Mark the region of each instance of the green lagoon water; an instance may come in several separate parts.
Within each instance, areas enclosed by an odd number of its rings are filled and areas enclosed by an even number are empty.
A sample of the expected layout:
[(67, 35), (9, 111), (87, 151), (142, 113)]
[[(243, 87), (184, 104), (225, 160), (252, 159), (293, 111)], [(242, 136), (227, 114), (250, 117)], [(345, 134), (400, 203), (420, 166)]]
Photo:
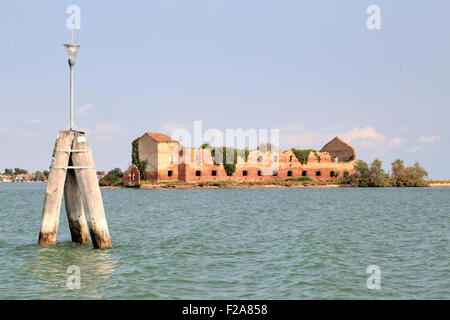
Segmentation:
[[(72, 244), (64, 209), (61, 213), (59, 233), (56, 247), (39, 247), (37, 243), (45, 188), (45, 184), (1, 184), (0, 192), (0, 299), (280, 299), (450, 299), (449, 226), (450, 188), (386, 189), (268, 189), (152, 190), (102, 190), (103, 198), (114, 248), (106, 250)], [(375, 264), (381, 269), (381, 290), (367, 289), (367, 268)], [(66, 285), (70, 265), (79, 265), (81, 272), (81, 289), (69, 290)]]

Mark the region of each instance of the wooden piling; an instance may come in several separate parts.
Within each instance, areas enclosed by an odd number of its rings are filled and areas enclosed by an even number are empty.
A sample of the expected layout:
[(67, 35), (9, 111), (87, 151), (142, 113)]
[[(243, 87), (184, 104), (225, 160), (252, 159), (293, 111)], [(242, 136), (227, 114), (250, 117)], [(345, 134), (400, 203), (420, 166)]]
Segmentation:
[(67, 171), (66, 167), (68, 166), (70, 153), (68, 152), (59, 152), (62, 150), (71, 150), (74, 133), (71, 131), (61, 131), (58, 135), (53, 153), (52, 164), (48, 180), (45, 197), (41, 223), (41, 227), (38, 241), (39, 245), (55, 245), (58, 228), (61, 203), (62, 197)]
[[(89, 234), (87, 228), (86, 220), (83, 205), (82, 198), (78, 183), (76, 179), (75, 170), (73, 169), (68, 169), (65, 182), (64, 191), (65, 206), (72, 240), (73, 242), (81, 244), (89, 244)], [(69, 162), (69, 166), (72, 166), (72, 162), (70, 158)]]
[(112, 248), (103, 203), (94, 164), (91, 150), (86, 141), (84, 133), (80, 132), (75, 132), (75, 136), (73, 140), (72, 149), (73, 150), (72, 157), (73, 165), (78, 168), (75, 172), (76, 179), (78, 183), (82, 198), (92, 242), (95, 249), (96, 248)]

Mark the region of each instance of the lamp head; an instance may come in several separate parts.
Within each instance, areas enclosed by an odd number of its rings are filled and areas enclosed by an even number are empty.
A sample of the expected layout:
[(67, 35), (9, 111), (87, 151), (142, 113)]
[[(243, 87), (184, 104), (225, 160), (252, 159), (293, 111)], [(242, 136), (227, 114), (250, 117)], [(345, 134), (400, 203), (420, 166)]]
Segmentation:
[(74, 66), (79, 48), (81, 46), (78, 44), (71, 43), (69, 44), (64, 44), (64, 45), (68, 59), (69, 64), (71, 67)]

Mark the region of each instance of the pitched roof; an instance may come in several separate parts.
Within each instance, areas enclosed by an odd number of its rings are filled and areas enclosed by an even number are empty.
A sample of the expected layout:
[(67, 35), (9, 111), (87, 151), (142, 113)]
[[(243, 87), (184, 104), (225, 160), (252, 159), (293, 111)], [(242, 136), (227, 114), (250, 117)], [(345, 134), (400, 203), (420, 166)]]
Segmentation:
[(344, 145), (352, 149), (353, 150), (355, 149), (350, 145), (338, 137), (337, 136), (331, 140), (326, 144), (324, 145), (320, 151), (324, 150), (328, 145), (335, 141), (336, 141), (343, 144)]
[(150, 137), (159, 142), (177, 142), (174, 140), (169, 136), (159, 133), (146, 132), (146, 135), (150, 136)]

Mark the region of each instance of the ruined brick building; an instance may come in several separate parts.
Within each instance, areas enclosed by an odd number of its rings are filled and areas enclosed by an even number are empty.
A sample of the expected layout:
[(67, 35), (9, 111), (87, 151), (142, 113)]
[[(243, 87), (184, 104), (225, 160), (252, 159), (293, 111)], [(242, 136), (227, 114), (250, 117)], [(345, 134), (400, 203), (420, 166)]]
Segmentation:
[[(146, 179), (156, 182), (179, 181), (187, 182), (228, 180), (241, 181), (277, 180), (293, 178), (308, 177), (314, 180), (329, 180), (355, 173), (354, 167), (356, 156), (354, 148), (337, 137), (328, 142), (320, 151), (307, 151), (305, 159), (301, 162), (292, 150), (282, 151), (265, 151), (255, 150), (249, 151), (247, 157), (237, 157), (235, 171), (230, 175), (222, 164), (216, 164), (209, 148), (189, 148), (182, 146), (179, 142), (164, 134), (148, 132), (138, 139), (139, 161), (148, 163), (145, 172)], [(140, 174), (136, 167), (132, 166), (125, 174), (126, 178), (126, 184), (135, 184), (135, 177)]]

